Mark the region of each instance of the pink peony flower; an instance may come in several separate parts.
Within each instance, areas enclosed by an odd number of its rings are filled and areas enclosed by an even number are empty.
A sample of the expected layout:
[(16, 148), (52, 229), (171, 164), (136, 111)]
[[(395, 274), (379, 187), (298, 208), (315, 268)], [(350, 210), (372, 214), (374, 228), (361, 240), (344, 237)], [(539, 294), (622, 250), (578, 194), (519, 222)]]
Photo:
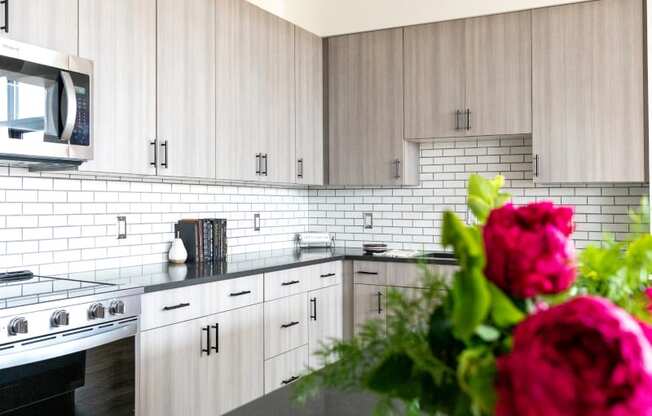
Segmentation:
[(485, 270), (486, 277), (510, 295), (517, 298), (528, 298), (541, 294), (552, 294), (562, 292), (570, 287), (575, 278), (574, 249), (569, 237), (573, 230), (572, 220), (573, 210), (566, 207), (555, 207), (551, 202), (539, 202), (516, 208), (511, 203), (492, 211), (483, 229), (483, 234), (486, 256), (486, 265)]
[(603, 299), (585, 296), (534, 314), (516, 327), (512, 352), (498, 359), (496, 416), (652, 416), (652, 347), (641, 325), (626, 312)]

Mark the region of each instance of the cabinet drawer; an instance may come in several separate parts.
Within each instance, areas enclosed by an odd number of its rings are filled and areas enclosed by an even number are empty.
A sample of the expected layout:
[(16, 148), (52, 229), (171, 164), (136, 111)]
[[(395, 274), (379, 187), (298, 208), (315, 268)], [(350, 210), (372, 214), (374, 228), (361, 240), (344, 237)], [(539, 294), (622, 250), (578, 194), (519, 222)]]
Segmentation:
[(301, 294), (292, 296), (265, 303), (264, 308), (265, 318), (265, 358), (268, 359), (308, 343), (308, 328), (307, 324), (308, 314), (307, 310), (308, 304), (308, 296), (306, 292)]
[(259, 274), (251, 276), (227, 280), (218, 282), (217, 300), (216, 301), (219, 307), (220, 312), (238, 308), (263, 302), (263, 275)]
[(315, 274), (313, 266), (302, 267), (273, 272), (265, 274), (264, 284), (265, 288), (265, 301), (277, 299), (301, 293), (307, 292), (309, 288), (309, 282), (313, 274)]
[(343, 265), (341, 261), (336, 261), (334, 262), (330, 262), (318, 264), (313, 266), (313, 272), (309, 282), (310, 286), (309, 290), (314, 290), (322, 288), (342, 284), (342, 275)]
[(381, 285), (387, 285), (387, 262), (383, 262), (377, 261), (378, 262), (362, 261), (354, 261), (354, 283)]
[(210, 296), (212, 292), (217, 292), (217, 283), (204, 284), (144, 294), (141, 299), (142, 304), (141, 325), (141, 330), (146, 330), (193, 319), (206, 315), (217, 312), (217, 305), (213, 305), (213, 311), (210, 310)]
[(295, 381), (307, 371), (308, 361), (308, 346), (302, 346), (266, 361), (265, 364), (265, 395), (277, 389), (285, 386)]

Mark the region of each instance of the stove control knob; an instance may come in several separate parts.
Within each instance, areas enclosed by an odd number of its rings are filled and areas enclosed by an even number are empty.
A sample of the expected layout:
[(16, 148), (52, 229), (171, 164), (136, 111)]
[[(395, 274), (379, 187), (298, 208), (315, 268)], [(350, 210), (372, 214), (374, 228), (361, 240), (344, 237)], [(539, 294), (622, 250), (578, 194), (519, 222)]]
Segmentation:
[(69, 325), (69, 313), (64, 310), (59, 310), (54, 312), (51, 318), (51, 323), (52, 327), (56, 327), (65, 326)]
[(123, 301), (119, 300), (115, 300), (110, 303), (109, 309), (109, 313), (112, 315), (121, 315), (125, 313), (125, 305)]
[(105, 316), (105, 307), (100, 303), (95, 303), (90, 306), (88, 313), (89, 319), (103, 319)]
[(9, 324), (8, 331), (9, 335), (14, 336), (20, 334), (26, 334), (28, 331), (28, 323), (27, 319), (22, 317), (18, 317), (11, 320)]

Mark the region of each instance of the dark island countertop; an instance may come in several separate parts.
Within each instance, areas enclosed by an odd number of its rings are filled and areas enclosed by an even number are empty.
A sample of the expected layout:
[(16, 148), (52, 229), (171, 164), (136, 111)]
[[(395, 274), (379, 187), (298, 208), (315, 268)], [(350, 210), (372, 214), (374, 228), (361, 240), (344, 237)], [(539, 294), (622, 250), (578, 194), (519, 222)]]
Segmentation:
[(182, 265), (156, 264), (65, 274), (56, 277), (119, 285), (120, 289), (136, 287), (142, 287), (146, 293), (211, 282), (288, 269), (339, 260), (355, 260), (436, 264), (455, 265), (456, 261), (450, 253), (439, 252), (424, 253), (424, 256), (407, 258), (365, 254), (359, 249), (350, 249), (336, 248), (334, 249), (312, 249), (299, 252), (295, 250), (275, 250), (232, 255), (221, 261), (210, 263), (190, 263)]

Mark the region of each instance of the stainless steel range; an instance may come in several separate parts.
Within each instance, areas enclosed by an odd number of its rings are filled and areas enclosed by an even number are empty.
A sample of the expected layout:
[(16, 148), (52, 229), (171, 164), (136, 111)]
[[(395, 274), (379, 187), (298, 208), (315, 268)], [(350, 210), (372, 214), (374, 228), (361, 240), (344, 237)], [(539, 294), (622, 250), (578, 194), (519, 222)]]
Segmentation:
[[(124, 389), (125, 384), (134, 384), (135, 373), (134, 360), (134, 347), (139, 321), (141, 288), (121, 289), (116, 285), (87, 281), (38, 276), (28, 272), (0, 273), (0, 415), (21, 415), (44, 414), (73, 415), (134, 414), (134, 389)], [(121, 375), (125, 380), (115, 380), (116, 375)]]

